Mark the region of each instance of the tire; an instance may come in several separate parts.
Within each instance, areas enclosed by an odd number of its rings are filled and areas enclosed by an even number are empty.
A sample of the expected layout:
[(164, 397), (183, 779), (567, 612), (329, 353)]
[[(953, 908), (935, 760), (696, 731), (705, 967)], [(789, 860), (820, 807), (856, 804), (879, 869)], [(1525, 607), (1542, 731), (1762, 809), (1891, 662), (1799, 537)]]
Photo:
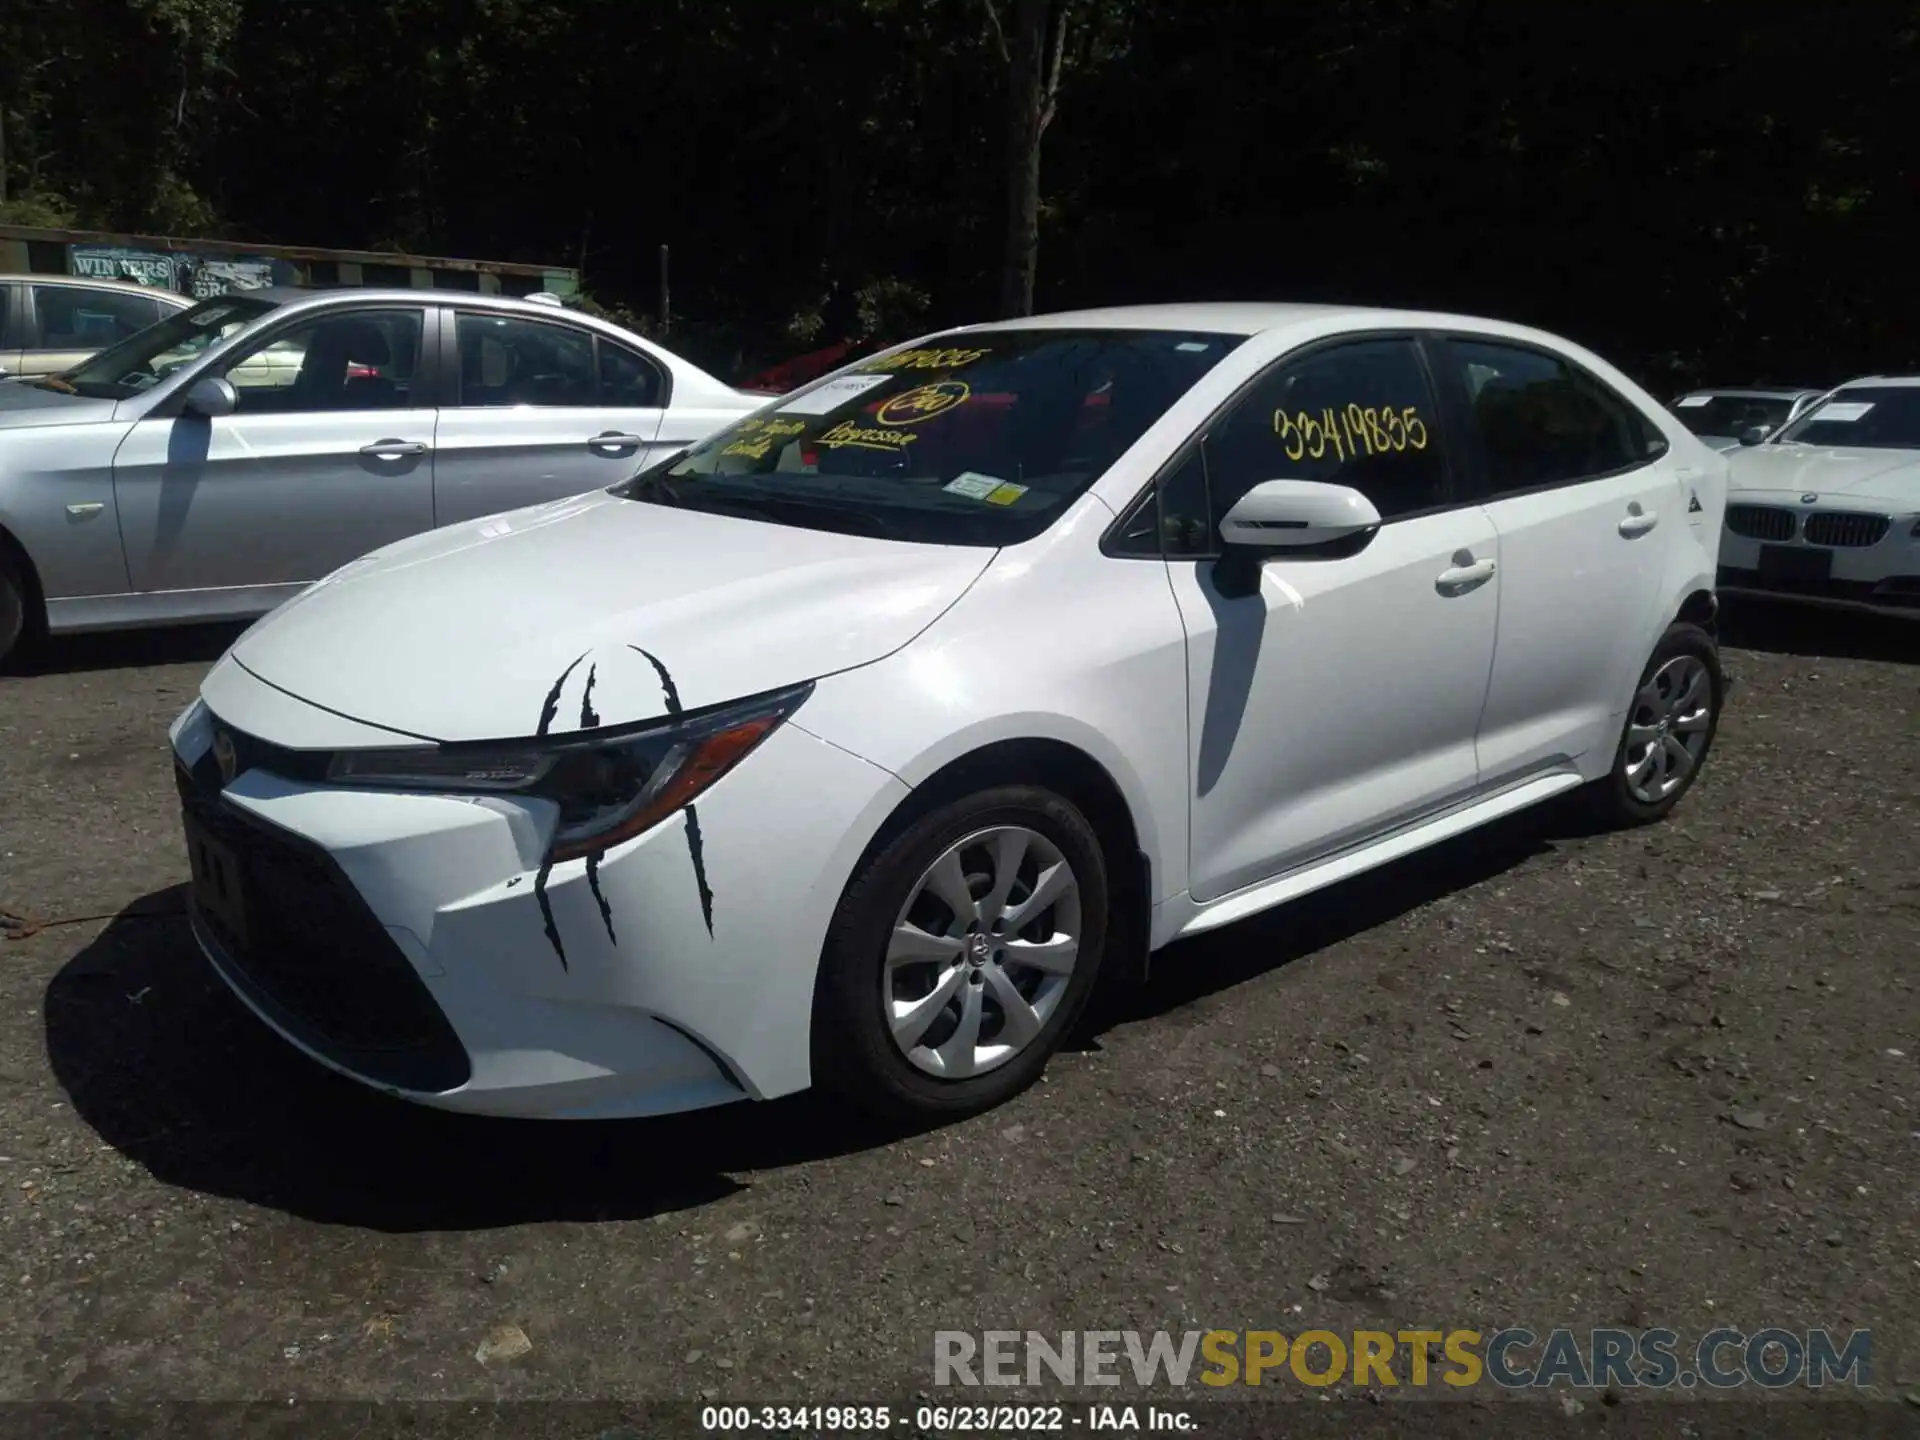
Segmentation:
[[(1667, 628), (1643, 671), (1607, 776), (1588, 786), (1588, 797), (1595, 820), (1610, 828), (1628, 828), (1663, 820), (1693, 786), (1710, 752), (1722, 712), (1726, 687), (1716, 642), (1708, 632), (1693, 623), (1677, 622)], [(1670, 709), (1658, 678), (1664, 673), (1686, 675), (1689, 660), (1701, 680), (1708, 708), (1701, 725), (1682, 729), (1683, 717)], [(1668, 746), (1664, 763), (1670, 776), (1677, 760), (1670, 741), (1687, 750), (1691, 763), (1669, 788), (1634, 779), (1635, 765), (1646, 757), (1648, 724), (1657, 738), (1653, 743)]]
[[(1051, 790), (1006, 784), (956, 800), (926, 813), (879, 847), (847, 886), (828, 930), (816, 984), (811, 1043), (814, 1083), (861, 1109), (892, 1121), (951, 1121), (994, 1108), (1033, 1083), (1083, 1011), (1094, 989), (1113, 925), (1108, 865), (1098, 835), (1077, 807)], [(1005, 911), (1012, 920), (1042, 874), (1064, 861), (1074, 890), (1035, 912), (1019, 935), (974, 924), (942, 898), (929, 870), (955, 850), (973, 899), (990, 901), (997, 856), (1012, 853), (1013, 836), (1023, 833), (1021, 857)], [(932, 940), (927, 957), (891, 970), (887, 956), (902, 917)], [(1041, 940), (1056, 950), (1068, 934), (1077, 939), (1068, 974), (1034, 969), (1017, 958)], [(933, 1019), (913, 1043), (913, 1020), (896, 1019), (898, 1007), (919, 1000)], [(958, 1043), (970, 1003), (978, 1017), (976, 1046)], [(1019, 1019), (999, 1002), (1009, 984), (1028, 1005)], [(932, 1073), (945, 1056), (955, 1059), (955, 1074)], [(958, 985), (936, 1010), (933, 991)], [(907, 1026), (907, 1043), (895, 1041), (896, 1024)], [(996, 1045), (1007, 1045), (1008, 1055), (993, 1061)], [(983, 935), (978, 945), (961, 939), (962, 933)]]
[(25, 586), (4, 552), (0, 549), (0, 664), (4, 664), (25, 631), (28, 611)]

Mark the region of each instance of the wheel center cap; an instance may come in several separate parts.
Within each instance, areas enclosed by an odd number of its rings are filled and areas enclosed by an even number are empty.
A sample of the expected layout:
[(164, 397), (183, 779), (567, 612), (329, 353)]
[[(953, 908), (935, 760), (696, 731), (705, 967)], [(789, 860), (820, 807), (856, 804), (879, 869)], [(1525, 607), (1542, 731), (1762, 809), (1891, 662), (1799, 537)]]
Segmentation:
[(983, 933), (977, 933), (968, 937), (966, 955), (969, 964), (976, 968), (984, 966), (992, 955), (992, 944), (989, 936)]

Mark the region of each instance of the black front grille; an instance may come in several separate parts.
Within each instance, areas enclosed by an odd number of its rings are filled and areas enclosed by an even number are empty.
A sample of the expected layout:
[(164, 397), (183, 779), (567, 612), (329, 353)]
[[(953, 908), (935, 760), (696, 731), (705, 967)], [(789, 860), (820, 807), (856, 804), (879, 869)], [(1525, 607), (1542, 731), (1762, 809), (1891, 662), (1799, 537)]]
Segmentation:
[(1832, 547), (1859, 548), (1875, 545), (1887, 535), (1892, 523), (1888, 516), (1854, 512), (1838, 512), (1820, 511), (1808, 516), (1805, 526), (1805, 537), (1810, 544)]
[(355, 1074), (411, 1090), (438, 1092), (456, 1088), (470, 1078), (469, 1058), (422, 980), (330, 856), (316, 846), (249, 816), (220, 798), (218, 776), (197, 776), (175, 770), (184, 812), (237, 861), (245, 935), (236, 935), (208, 908), (195, 906), (195, 920), (218, 947), (227, 976), (289, 1033)]
[(1761, 541), (1778, 542), (1791, 539), (1796, 529), (1796, 517), (1792, 510), (1780, 507), (1746, 504), (1733, 504), (1728, 506), (1725, 515), (1725, 527), (1736, 535)]

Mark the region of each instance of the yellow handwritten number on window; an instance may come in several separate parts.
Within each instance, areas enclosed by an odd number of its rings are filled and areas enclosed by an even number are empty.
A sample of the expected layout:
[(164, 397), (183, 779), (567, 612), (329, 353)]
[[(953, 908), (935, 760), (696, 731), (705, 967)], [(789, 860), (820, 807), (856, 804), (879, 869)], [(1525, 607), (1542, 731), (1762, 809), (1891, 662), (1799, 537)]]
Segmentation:
[(1280, 409), (1273, 412), (1273, 428), (1290, 460), (1323, 459), (1330, 445), (1340, 461), (1366, 454), (1375, 455), (1426, 449), (1428, 442), (1428, 429), (1416, 406), (1392, 407), (1363, 407), (1354, 402), (1337, 411), (1329, 408), (1317, 416), (1303, 410), (1290, 414)]

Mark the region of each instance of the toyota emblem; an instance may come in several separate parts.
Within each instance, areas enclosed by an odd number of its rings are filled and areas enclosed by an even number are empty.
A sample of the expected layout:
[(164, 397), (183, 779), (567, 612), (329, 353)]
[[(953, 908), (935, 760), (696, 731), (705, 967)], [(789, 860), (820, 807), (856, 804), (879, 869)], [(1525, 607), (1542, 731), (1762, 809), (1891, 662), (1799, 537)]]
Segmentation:
[(1811, 504), (1817, 502), (1819, 498), (1818, 493), (1806, 493), (1801, 496), (1801, 503), (1806, 504)]
[(224, 730), (218, 730), (213, 740), (212, 751), (220, 772), (223, 785), (231, 784), (236, 777), (237, 769), (237, 754), (232, 735)]

